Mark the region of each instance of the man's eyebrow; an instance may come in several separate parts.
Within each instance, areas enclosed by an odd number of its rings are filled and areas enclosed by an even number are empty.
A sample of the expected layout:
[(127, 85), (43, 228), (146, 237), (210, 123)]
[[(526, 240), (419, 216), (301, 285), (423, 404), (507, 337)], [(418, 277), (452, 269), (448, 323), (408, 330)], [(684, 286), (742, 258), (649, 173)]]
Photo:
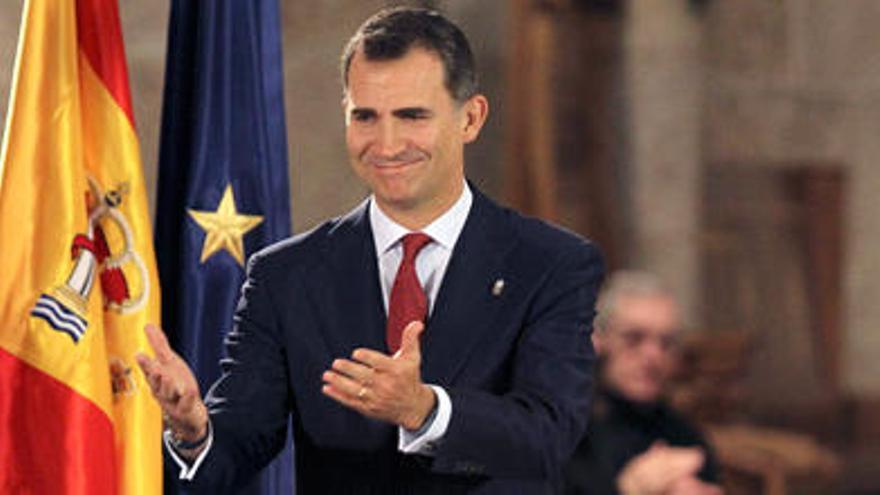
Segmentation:
[(404, 118), (420, 118), (429, 117), (433, 115), (433, 113), (430, 109), (422, 107), (404, 107), (406, 108), (395, 109), (392, 113), (395, 117)]

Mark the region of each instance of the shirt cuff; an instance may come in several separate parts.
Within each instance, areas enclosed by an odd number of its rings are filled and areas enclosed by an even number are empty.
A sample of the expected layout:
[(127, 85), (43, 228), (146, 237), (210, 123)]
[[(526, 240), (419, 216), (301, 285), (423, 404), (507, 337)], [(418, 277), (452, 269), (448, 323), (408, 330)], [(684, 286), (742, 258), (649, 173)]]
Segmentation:
[(199, 468), (202, 464), (212, 445), (213, 441), (213, 429), (209, 418), (208, 426), (207, 440), (203, 449), (191, 464), (184, 459), (180, 453), (174, 448), (172, 434), (170, 430), (165, 430), (163, 434), (163, 439), (165, 446), (173, 460), (181, 469), (179, 476), (180, 480), (191, 481), (195, 476)]
[(399, 426), (399, 436), (398, 449), (401, 453), (431, 455), (435, 447), (446, 433), (452, 415), (452, 405), (448, 393), (441, 387), (434, 385), (430, 385), (435, 394), (437, 401), (436, 407), (419, 430), (411, 431)]

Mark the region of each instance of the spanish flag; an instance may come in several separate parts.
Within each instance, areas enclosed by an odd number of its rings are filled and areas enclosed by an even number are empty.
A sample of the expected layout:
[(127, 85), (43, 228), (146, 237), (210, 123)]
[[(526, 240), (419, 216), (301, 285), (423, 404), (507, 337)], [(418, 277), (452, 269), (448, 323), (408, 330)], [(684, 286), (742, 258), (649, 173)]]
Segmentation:
[(143, 176), (141, 168), (116, 0), (25, 0), (0, 166), (0, 485), (0, 493), (71, 494), (152, 494), (161, 492), (161, 414), (135, 364), (134, 353), (148, 350), (143, 330), (145, 322), (158, 322), (160, 301)]

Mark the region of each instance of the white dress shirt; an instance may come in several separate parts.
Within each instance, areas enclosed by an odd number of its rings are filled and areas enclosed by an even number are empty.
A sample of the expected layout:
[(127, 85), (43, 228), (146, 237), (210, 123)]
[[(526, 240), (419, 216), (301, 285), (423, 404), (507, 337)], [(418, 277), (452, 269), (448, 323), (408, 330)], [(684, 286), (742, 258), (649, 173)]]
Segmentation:
[[(421, 231), (431, 237), (432, 241), (423, 248), (416, 258), (416, 272), (428, 299), (428, 312), (432, 312), (442, 281), (455, 245), (467, 219), (474, 197), (466, 182), (462, 194), (454, 205)], [(384, 306), (387, 315), (390, 293), (403, 253), (401, 238), (412, 232), (393, 221), (376, 205), (375, 198), (371, 196), (369, 208), (370, 223), (375, 246)], [(442, 387), (430, 385), (436, 396), (437, 408), (419, 431), (412, 432), (400, 427), (399, 434), (398, 451), (430, 455), (435, 445), (445, 434), (452, 414), (452, 405), (448, 394)], [(190, 465), (173, 449), (171, 433), (166, 430), (163, 437), (167, 450), (181, 469), (179, 477), (183, 480), (192, 480), (213, 444), (213, 431), (209, 424), (208, 437), (205, 448)]]
[[(427, 297), (429, 315), (432, 311), (455, 245), (467, 219), (473, 200), (472, 192), (465, 182), (460, 198), (447, 211), (420, 231), (431, 237), (432, 241), (421, 250), (415, 260), (416, 273)], [(385, 311), (387, 316), (390, 294), (403, 254), (401, 239), (411, 231), (393, 221), (378, 206), (372, 197), (369, 210)], [(442, 387), (431, 385), (437, 399), (437, 408), (432, 416), (420, 430), (413, 432), (399, 427), (398, 450), (405, 453), (415, 453), (430, 455), (434, 445), (445, 434), (452, 412), (452, 406), (448, 394)]]

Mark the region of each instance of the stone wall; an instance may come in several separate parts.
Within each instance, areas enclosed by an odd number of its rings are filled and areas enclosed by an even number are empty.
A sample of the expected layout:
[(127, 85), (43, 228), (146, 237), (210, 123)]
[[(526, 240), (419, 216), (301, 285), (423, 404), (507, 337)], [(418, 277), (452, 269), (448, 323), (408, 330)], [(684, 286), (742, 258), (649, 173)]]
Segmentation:
[(749, 163), (769, 167), (781, 167), (804, 162), (828, 162), (844, 167), (848, 178), (848, 202), (845, 206), (844, 309), (843, 388), (858, 395), (880, 395), (880, 323), (880, 221), (876, 218), (880, 207), (880, 168), (876, 163), (880, 153), (880, 34), (876, 27), (880, 17), (880, 3), (869, 0), (839, 2), (832, 0), (738, 0), (737, 2), (711, 1), (705, 13), (707, 89), (703, 143), (704, 161), (712, 166)]

